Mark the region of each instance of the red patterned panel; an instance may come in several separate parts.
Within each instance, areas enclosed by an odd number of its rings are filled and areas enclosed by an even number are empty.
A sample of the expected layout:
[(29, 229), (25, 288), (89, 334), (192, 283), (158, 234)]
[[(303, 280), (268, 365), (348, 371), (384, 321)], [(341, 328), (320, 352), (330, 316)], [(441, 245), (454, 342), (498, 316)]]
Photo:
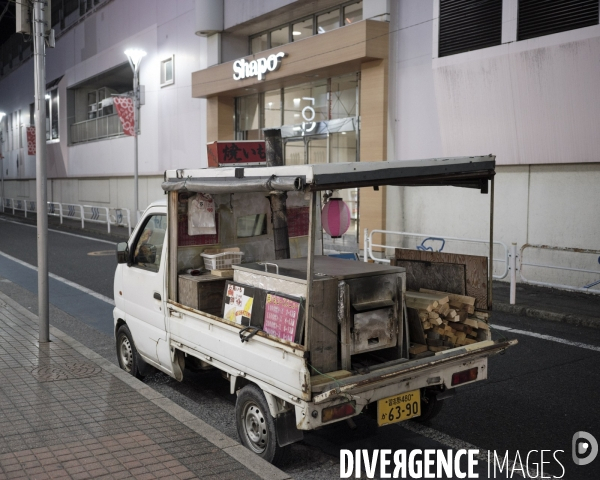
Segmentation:
[(188, 235), (188, 219), (187, 215), (180, 215), (178, 217), (178, 246), (189, 246), (210, 245), (219, 243), (219, 215), (215, 215), (215, 222), (217, 234), (215, 235), (194, 235), (192, 236)]
[(288, 230), (289, 237), (307, 236), (309, 232), (309, 206), (305, 207), (297, 207), (287, 208)]

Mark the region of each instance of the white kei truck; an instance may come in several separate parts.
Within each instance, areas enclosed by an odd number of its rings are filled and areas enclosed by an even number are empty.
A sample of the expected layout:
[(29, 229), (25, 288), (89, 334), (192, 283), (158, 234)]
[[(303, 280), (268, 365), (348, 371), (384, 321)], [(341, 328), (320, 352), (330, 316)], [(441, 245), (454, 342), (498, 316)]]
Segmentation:
[[(412, 332), (405, 303), (407, 276), (405, 267), (349, 260), (323, 255), (321, 204), (328, 201), (336, 190), (396, 186), (451, 186), (477, 189), (490, 196), (492, 214), (495, 156), (480, 156), (407, 161), (184, 169), (165, 171), (163, 186), (167, 199), (148, 206), (127, 243), (118, 244), (114, 291), (114, 328), (119, 366), (140, 379), (155, 368), (180, 381), (187, 371), (219, 369), (236, 397), (235, 414), (237, 429), (243, 445), (275, 465), (282, 461), (291, 444), (302, 439), (304, 431), (317, 429), (363, 413), (373, 415), (380, 426), (410, 419), (427, 420), (439, 411), (443, 400), (454, 394), (457, 387), (487, 379), (487, 358), (515, 344), (516, 340), (493, 342), (489, 331), (475, 343), (424, 355), (409, 355)], [(478, 277), (484, 295), (476, 310), (489, 313), (491, 309), (491, 268)], [(213, 213), (214, 224), (198, 221), (198, 214)], [(428, 278), (419, 279), (427, 287)]]

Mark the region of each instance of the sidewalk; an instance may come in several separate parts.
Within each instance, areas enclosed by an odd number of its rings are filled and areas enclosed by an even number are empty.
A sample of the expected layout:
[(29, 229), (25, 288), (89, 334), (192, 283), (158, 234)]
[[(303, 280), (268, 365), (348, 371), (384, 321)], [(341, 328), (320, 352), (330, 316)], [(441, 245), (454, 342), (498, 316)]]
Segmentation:
[(525, 284), (517, 284), (515, 305), (510, 305), (510, 284), (505, 282), (493, 282), (493, 310), (516, 315), (520, 315), (579, 326), (595, 328), (600, 328), (600, 295), (583, 293)]
[(239, 444), (52, 326), (51, 343), (39, 346), (37, 342), (37, 317), (0, 292), (0, 479), (27, 478), (45, 479), (50, 478), (125, 478), (152, 479), (156, 478), (285, 479), (288, 475), (264, 461)]

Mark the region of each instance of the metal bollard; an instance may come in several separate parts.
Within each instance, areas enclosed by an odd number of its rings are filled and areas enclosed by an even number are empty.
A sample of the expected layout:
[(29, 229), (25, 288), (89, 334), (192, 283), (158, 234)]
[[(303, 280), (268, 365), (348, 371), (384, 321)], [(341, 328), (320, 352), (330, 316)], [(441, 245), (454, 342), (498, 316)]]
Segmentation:
[(517, 264), (516, 260), (517, 254), (517, 244), (513, 242), (511, 245), (509, 259), (510, 257), (510, 262), (509, 266), (510, 270), (510, 304), (515, 306), (516, 300), (516, 276), (517, 278), (516, 272)]

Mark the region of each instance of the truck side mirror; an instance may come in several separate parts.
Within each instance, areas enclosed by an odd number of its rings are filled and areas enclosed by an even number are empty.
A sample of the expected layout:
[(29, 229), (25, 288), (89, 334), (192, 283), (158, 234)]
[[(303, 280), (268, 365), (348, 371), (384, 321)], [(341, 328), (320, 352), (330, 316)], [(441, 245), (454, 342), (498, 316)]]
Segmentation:
[(128, 244), (125, 242), (121, 242), (117, 244), (116, 251), (117, 261), (119, 264), (126, 263), (128, 262), (128, 258), (129, 254)]

